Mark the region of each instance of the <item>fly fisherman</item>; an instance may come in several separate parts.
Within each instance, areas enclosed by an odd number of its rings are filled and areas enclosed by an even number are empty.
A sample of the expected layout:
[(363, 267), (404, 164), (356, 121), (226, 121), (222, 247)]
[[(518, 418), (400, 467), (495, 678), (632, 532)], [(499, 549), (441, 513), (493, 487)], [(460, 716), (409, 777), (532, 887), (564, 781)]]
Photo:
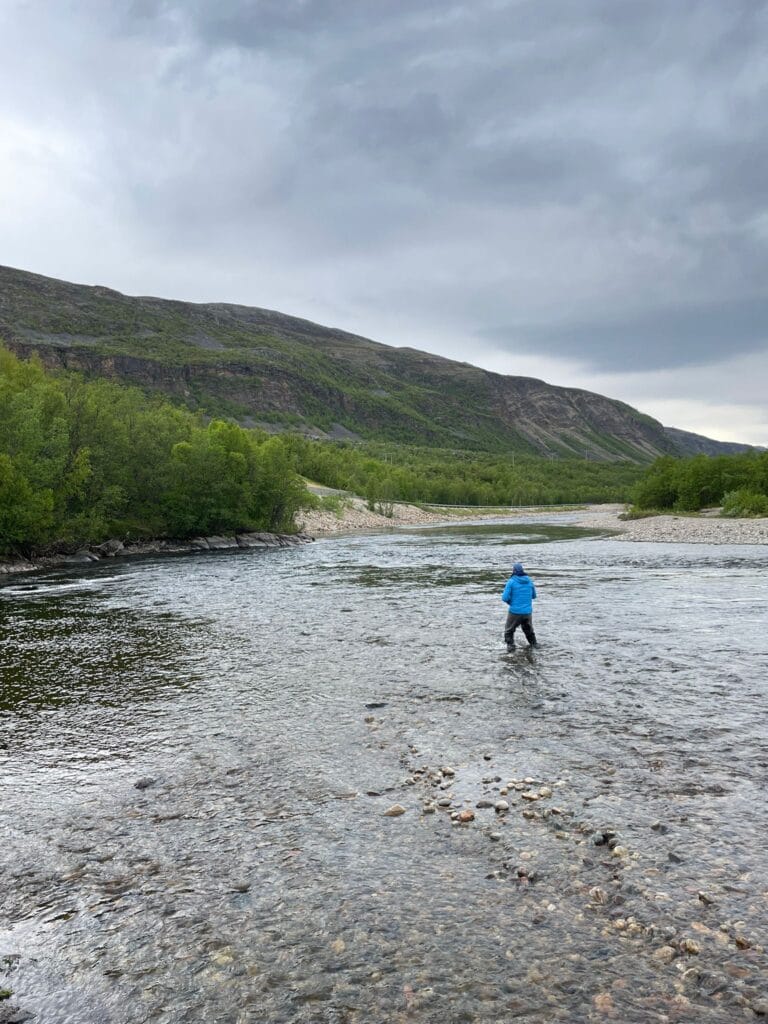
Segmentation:
[(531, 647), (537, 646), (536, 636), (532, 624), (532, 602), (537, 596), (534, 583), (525, 573), (523, 566), (519, 561), (513, 565), (513, 573), (507, 582), (502, 595), (502, 599), (508, 606), (508, 612), (505, 625), (504, 637), (507, 648), (510, 652), (515, 650), (514, 634), (519, 625)]

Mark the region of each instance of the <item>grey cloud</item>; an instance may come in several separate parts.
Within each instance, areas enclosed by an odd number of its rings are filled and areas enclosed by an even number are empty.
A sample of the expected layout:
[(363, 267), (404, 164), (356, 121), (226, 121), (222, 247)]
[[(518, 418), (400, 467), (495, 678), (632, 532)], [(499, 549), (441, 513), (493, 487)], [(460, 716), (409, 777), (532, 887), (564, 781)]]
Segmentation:
[[(440, 0), (135, 0), (130, 4), (89, 0), (64, 5), (39, 0), (36, 18), (47, 11), (45, 34), (19, 17), (18, 39), (40, 52), (34, 74), (13, 51), (4, 55), (14, 86), (0, 105), (70, 131), (89, 156), (91, 173), (109, 186), (113, 212), (143, 251), (160, 251), (165, 262), (230, 261), (234, 272), (282, 274), (286, 290), (327, 296), (327, 309), (350, 309), (357, 329), (376, 336), (382, 310), (396, 308), (413, 345), (421, 324), (455, 337), (481, 335), (502, 347), (579, 359), (597, 369), (695, 365), (716, 359), (724, 344), (741, 353), (768, 345), (764, 296), (768, 257), (765, 40), (768, 35), (768, 4), (762, 0), (582, 0), (476, 0), (450, 4)], [(269, 294), (238, 294), (238, 300), (272, 304)], [(72, 48), (66, 59), (56, 50), (59, 36)], [(208, 283), (191, 278), (188, 293)]]
[(502, 348), (564, 357), (607, 372), (642, 370), (651, 367), (663, 369), (723, 362), (733, 356), (768, 349), (768, 297), (711, 304), (703, 303), (697, 307), (650, 310), (622, 320), (552, 325), (517, 326), (504, 329), (496, 327), (478, 332), (480, 337), (496, 342)]

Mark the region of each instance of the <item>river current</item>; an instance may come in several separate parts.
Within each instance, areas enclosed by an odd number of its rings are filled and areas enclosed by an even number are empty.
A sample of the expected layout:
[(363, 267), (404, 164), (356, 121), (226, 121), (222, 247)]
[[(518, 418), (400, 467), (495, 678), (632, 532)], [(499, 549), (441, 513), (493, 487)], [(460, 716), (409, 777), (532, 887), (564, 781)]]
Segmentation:
[[(30, 1013), (39, 1024), (470, 1022), (733, 1022), (768, 1014), (768, 742), (768, 550), (757, 547), (625, 543), (562, 523), (468, 525), (334, 538), (299, 547), (103, 563), (9, 580), (0, 587), (0, 989), (14, 993), (0, 1002), (0, 1021)], [(523, 561), (540, 591), (533, 616), (541, 648), (505, 653), (500, 592), (515, 560)]]

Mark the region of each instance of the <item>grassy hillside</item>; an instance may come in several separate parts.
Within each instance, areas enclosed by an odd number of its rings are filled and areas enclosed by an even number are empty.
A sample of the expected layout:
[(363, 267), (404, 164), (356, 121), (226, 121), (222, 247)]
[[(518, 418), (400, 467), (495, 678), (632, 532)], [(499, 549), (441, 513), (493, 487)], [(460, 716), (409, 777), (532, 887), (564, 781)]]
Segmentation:
[(408, 348), (395, 348), (269, 310), (222, 304), (194, 304), (155, 298), (125, 296), (106, 288), (76, 285), (8, 268), (0, 268), (0, 337), (20, 356), (36, 350), (46, 366), (137, 384), (146, 390), (163, 392), (191, 408), (236, 418), (241, 423), (335, 438), (349, 437), (473, 451), (640, 462), (677, 450), (659, 423), (622, 403), (582, 390), (555, 387), (534, 379), (504, 376)]

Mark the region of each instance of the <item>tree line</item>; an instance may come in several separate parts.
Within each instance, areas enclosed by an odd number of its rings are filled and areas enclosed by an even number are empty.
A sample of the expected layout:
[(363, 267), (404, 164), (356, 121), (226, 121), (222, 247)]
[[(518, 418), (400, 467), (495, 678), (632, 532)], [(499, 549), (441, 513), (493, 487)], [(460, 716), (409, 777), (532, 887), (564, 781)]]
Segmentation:
[(732, 455), (712, 456), (701, 455), (682, 459), (663, 457), (653, 463), (631, 492), (631, 500), (639, 510), (657, 510), (694, 511), (709, 507), (722, 506), (723, 514), (731, 516), (768, 516), (768, 451), (755, 451)]
[(35, 356), (26, 362), (0, 347), (0, 551), (28, 555), (55, 545), (64, 547), (102, 541), (107, 538), (186, 538), (201, 534), (247, 530), (293, 531), (295, 511), (307, 500), (307, 492), (297, 471), (295, 456), (282, 439), (219, 420), (208, 421), (161, 398), (149, 398), (138, 389), (103, 381), (86, 381), (78, 376), (48, 374)]
[(347, 490), (367, 498), (370, 505), (384, 505), (395, 500), (449, 505), (498, 506), (625, 501), (644, 468), (628, 462), (608, 463), (574, 459), (554, 460), (529, 456), (486, 454), (470, 451), (438, 449), (393, 444), (342, 442), (319, 442), (296, 436), (287, 440), (302, 475), (327, 486)]

